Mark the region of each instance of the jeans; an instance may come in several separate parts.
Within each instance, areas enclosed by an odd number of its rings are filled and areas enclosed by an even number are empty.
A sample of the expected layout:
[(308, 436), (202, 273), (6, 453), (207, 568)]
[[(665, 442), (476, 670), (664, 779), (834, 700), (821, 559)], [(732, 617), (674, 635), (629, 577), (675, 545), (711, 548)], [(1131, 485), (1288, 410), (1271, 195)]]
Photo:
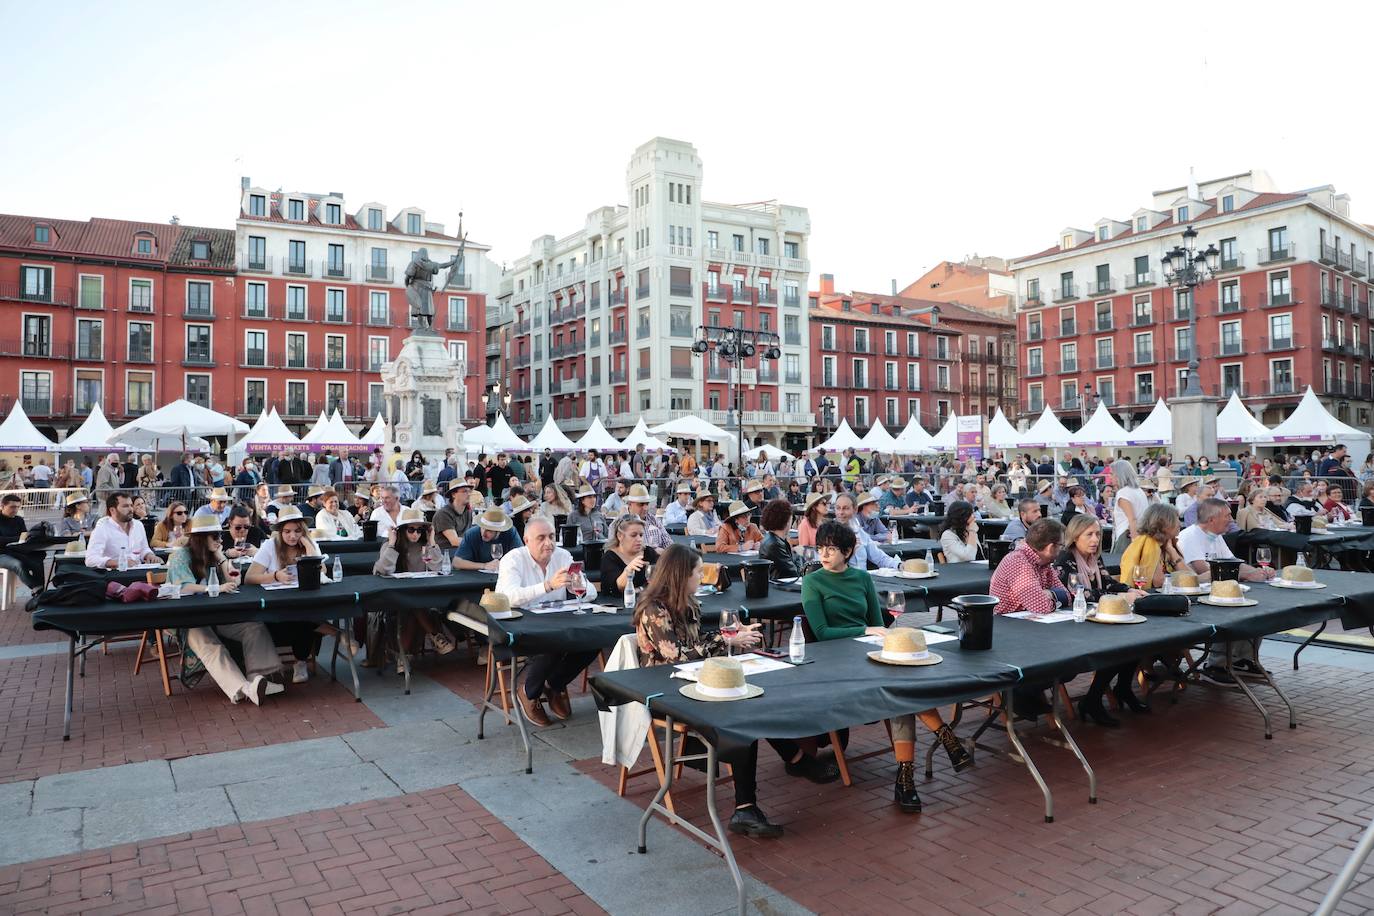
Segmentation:
[(597, 651), (571, 653), (545, 654), (529, 657), (525, 670), (524, 689), (527, 697), (532, 700), (537, 699), (544, 693), (556, 693), (564, 691), (570, 682), (574, 679), (598, 657)]

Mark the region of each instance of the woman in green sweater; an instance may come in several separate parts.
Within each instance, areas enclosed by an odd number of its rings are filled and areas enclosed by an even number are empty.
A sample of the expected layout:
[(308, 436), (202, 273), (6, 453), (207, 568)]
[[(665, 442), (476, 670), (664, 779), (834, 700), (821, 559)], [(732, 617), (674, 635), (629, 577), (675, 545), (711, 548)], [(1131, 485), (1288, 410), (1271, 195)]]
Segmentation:
[[(869, 635), (882, 635), (886, 632), (875, 586), (869, 572), (848, 566), (848, 562), (857, 545), (856, 534), (847, 526), (838, 522), (825, 522), (817, 531), (816, 540), (821, 568), (804, 577), (802, 584), (803, 609), (812, 632), (817, 640), (853, 638)], [(921, 802), (915, 788), (914, 767), (916, 717), (934, 734), (946, 751), (956, 772), (964, 770), (973, 759), (935, 709), (916, 714), (908, 714), (889, 720), (898, 768), (893, 798), (903, 812), (921, 811)]]

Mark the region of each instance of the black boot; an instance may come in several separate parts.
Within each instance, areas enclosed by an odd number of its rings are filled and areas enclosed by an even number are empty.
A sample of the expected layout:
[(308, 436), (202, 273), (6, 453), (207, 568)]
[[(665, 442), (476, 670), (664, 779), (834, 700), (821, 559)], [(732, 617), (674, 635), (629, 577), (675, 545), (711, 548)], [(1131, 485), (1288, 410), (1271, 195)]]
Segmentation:
[(972, 764), (973, 758), (957, 737), (948, 724), (943, 724), (936, 733), (936, 737), (948, 755), (951, 764), (955, 772), (961, 772)]
[(903, 812), (914, 813), (920, 812), (922, 807), (920, 799), (915, 787), (914, 768), (914, 761), (898, 762), (898, 766), (894, 790), (894, 801)]
[(756, 804), (750, 804), (736, 810), (729, 823), (729, 830), (735, 833), (757, 838), (773, 838), (780, 837), (783, 833), (783, 828), (770, 822)]
[(1114, 693), (1120, 705), (1125, 707), (1138, 714), (1147, 714), (1151, 712), (1151, 707), (1136, 697), (1129, 683), (1123, 683), (1114, 688)]
[(1079, 701), (1078, 710), (1080, 719), (1089, 720), (1102, 727), (1114, 728), (1119, 726), (1120, 722), (1109, 714), (1102, 704), (1102, 695), (1086, 695)]

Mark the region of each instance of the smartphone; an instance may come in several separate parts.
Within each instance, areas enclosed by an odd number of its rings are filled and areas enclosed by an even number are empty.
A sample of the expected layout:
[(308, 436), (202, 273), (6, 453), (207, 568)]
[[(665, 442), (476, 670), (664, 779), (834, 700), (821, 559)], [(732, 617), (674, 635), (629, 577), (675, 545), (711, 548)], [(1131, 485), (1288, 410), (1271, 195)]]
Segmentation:
[(938, 624), (930, 624), (922, 627), (921, 629), (934, 633), (946, 635), (955, 635), (956, 631), (950, 627)]
[(785, 660), (789, 658), (789, 651), (781, 648), (757, 648), (752, 650), (756, 654), (771, 658)]

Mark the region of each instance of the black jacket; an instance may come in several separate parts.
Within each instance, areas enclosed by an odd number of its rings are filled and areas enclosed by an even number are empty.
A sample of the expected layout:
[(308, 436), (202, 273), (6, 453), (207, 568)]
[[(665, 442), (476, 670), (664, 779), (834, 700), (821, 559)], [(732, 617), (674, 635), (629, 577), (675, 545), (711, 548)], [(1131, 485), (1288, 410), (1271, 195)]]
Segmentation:
[[(1089, 602), (1095, 602), (1104, 594), (1120, 593), (1129, 590), (1129, 586), (1113, 578), (1107, 570), (1099, 553), (1095, 574), (1090, 582), (1084, 583), (1086, 597)], [(1071, 549), (1063, 549), (1057, 556), (1053, 564), (1057, 576), (1066, 589), (1069, 589), (1070, 577), (1078, 573), (1078, 565)]]
[(801, 576), (803, 572), (801, 561), (792, 550), (790, 543), (785, 539), (771, 532), (765, 534), (760, 547), (759, 558), (771, 561), (773, 565), (772, 572), (772, 578), (779, 578)]

